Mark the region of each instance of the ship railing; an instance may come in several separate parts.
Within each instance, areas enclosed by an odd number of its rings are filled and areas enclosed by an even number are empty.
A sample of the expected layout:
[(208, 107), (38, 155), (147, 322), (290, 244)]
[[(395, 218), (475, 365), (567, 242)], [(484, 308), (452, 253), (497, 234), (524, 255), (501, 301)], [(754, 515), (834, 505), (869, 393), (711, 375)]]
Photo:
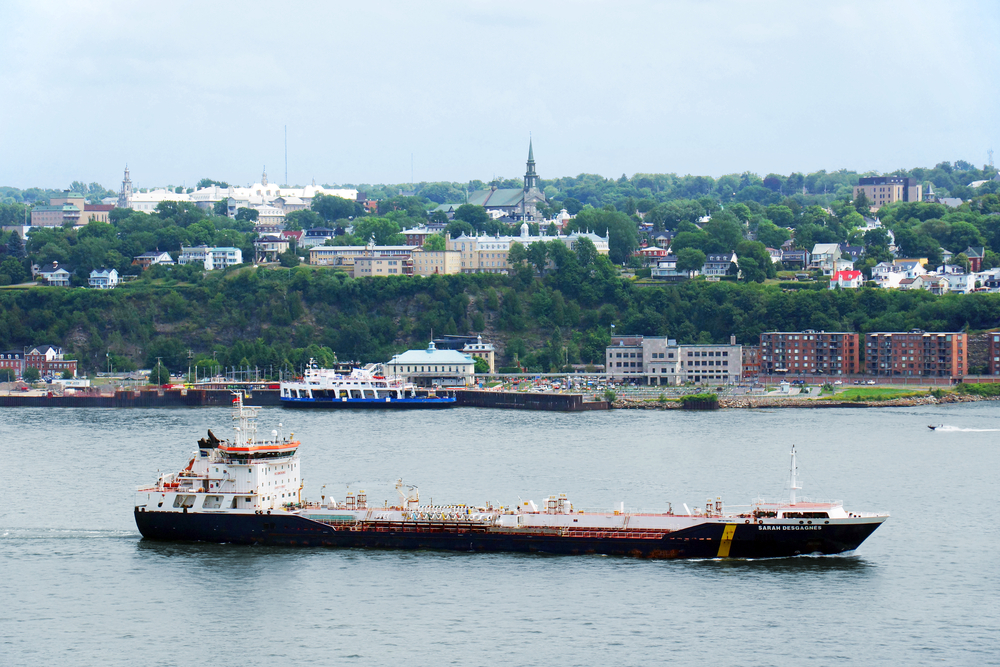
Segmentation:
[[(813, 504), (826, 506), (839, 507), (843, 505), (843, 500), (837, 499), (825, 499), (805, 497), (800, 497), (796, 499), (796, 506)], [(790, 505), (788, 497), (775, 500), (760, 498), (755, 499), (750, 507), (765, 506), (770, 506), (785, 507)]]

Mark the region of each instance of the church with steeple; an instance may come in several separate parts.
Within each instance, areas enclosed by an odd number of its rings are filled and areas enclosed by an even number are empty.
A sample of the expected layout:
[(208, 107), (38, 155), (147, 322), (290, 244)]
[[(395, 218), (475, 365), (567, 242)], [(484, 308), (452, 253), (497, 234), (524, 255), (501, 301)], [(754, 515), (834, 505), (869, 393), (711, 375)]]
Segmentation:
[(529, 138), (529, 149), (523, 188), (497, 188), (495, 182), (490, 189), (469, 192), (467, 203), (481, 206), (506, 218), (528, 222), (536, 222), (542, 220), (543, 216), (538, 212), (537, 207), (540, 203), (545, 203), (545, 196), (539, 187), (539, 177), (536, 172), (532, 141)]

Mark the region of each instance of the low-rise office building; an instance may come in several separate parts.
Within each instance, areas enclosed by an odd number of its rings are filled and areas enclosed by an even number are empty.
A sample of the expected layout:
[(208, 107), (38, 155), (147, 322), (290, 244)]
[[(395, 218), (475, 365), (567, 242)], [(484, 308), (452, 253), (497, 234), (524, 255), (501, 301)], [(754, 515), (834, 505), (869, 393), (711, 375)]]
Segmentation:
[(743, 346), (737, 344), (732, 336), (729, 344), (697, 344), (679, 345), (676, 340), (663, 337), (635, 336), (613, 336), (611, 345), (606, 348), (605, 373), (609, 381), (622, 381), (635, 380), (648, 385), (715, 384), (735, 384), (740, 382), (742, 377)]

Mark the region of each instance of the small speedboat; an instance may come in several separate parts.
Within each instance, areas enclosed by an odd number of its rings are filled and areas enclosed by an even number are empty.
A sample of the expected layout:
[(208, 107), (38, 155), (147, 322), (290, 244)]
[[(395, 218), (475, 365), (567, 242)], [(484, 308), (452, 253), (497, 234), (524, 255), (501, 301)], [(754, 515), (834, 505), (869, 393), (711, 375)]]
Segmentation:
[(930, 424), (932, 425), (928, 425), (928, 428), (932, 430), (935, 430), (939, 428), (941, 428), (944, 426), (941, 424), (936, 424), (938, 425)]

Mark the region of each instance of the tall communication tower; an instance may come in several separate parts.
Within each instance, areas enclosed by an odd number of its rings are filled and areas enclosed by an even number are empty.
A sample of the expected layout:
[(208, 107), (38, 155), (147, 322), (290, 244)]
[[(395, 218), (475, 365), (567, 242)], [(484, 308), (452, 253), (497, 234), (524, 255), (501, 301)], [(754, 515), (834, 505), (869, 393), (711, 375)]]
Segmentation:
[(993, 153), (994, 153), (993, 149), (991, 148), (992, 149), (988, 149), (988, 163), (991, 168), (994, 167)]
[(288, 185), (287, 159), (287, 124), (284, 127), (284, 153), (285, 169), (285, 173), (284, 184)]

